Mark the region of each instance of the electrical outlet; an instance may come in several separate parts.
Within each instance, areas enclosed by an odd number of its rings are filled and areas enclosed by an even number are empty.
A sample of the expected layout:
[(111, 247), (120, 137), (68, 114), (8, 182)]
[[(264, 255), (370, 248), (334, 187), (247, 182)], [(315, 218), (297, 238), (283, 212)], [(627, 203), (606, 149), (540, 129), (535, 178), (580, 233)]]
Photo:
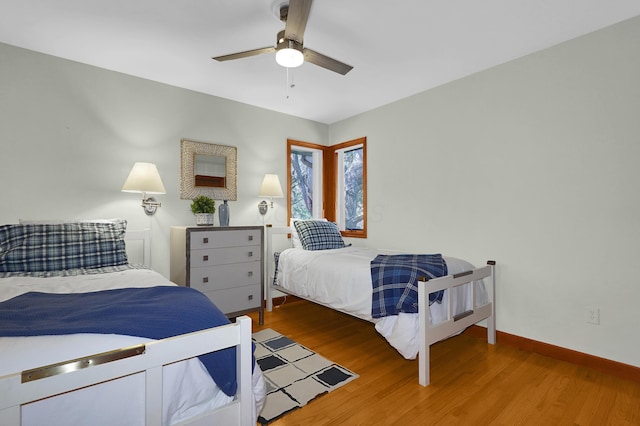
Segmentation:
[(600, 320), (599, 309), (600, 308), (594, 307), (587, 307), (586, 310), (586, 322), (592, 324), (599, 325)]

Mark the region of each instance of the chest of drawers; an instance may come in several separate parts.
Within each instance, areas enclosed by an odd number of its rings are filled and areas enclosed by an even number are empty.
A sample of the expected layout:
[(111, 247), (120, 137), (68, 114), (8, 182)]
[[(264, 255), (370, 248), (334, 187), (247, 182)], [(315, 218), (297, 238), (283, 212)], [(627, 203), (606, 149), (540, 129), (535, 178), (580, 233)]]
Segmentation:
[(192, 287), (202, 292), (213, 301), (220, 310), (230, 318), (253, 311), (260, 311), (260, 321), (262, 325), (264, 312), (263, 303), (263, 226), (246, 226), (244, 227), (172, 227), (170, 235), (171, 247), (170, 280), (177, 284)]

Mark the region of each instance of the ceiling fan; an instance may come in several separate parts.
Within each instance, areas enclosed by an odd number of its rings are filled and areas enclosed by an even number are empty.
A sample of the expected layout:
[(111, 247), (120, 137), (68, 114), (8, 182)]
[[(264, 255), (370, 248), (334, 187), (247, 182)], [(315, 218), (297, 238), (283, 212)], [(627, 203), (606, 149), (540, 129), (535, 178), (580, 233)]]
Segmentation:
[(305, 61), (343, 75), (347, 74), (353, 67), (337, 60), (307, 48), (303, 46), (303, 37), (311, 6), (313, 0), (289, 0), (289, 4), (280, 5), (280, 20), (285, 22), (285, 29), (277, 33), (276, 47), (267, 47), (225, 55), (214, 57), (216, 61), (223, 61), (239, 59), (265, 53), (276, 52), (276, 61), (281, 65), (290, 68), (300, 66)]

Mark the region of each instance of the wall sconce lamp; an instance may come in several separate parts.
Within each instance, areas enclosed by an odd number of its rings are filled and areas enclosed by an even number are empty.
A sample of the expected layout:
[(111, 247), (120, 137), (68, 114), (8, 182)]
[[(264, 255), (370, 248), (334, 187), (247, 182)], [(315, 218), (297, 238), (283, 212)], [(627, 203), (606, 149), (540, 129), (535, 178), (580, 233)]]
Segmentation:
[[(279, 180), (278, 175), (274, 174), (265, 174), (260, 190), (259, 195), (261, 197), (266, 197), (270, 198), (271, 208), (273, 208), (273, 198), (283, 198), (284, 196)], [(262, 200), (258, 205), (260, 214), (265, 215), (268, 209), (268, 205), (266, 201)]]
[(155, 164), (140, 162), (136, 162), (133, 166), (121, 190), (123, 192), (142, 193), (142, 206), (146, 214), (152, 216), (161, 205), (154, 197), (147, 197), (147, 194), (165, 194), (166, 191)]

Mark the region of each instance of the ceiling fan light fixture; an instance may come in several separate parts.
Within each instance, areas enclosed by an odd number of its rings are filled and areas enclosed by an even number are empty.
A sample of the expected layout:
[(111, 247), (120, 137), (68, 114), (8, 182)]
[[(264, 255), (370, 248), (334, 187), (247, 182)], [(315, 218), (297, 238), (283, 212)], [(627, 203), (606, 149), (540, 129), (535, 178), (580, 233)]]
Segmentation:
[(299, 67), (304, 61), (304, 57), (301, 45), (292, 40), (282, 39), (279, 34), (280, 39), (276, 49), (276, 62), (283, 67), (292, 68)]
[(284, 67), (291, 68), (299, 67), (304, 61), (303, 53), (293, 48), (285, 48), (276, 52), (276, 62), (280, 65)]

